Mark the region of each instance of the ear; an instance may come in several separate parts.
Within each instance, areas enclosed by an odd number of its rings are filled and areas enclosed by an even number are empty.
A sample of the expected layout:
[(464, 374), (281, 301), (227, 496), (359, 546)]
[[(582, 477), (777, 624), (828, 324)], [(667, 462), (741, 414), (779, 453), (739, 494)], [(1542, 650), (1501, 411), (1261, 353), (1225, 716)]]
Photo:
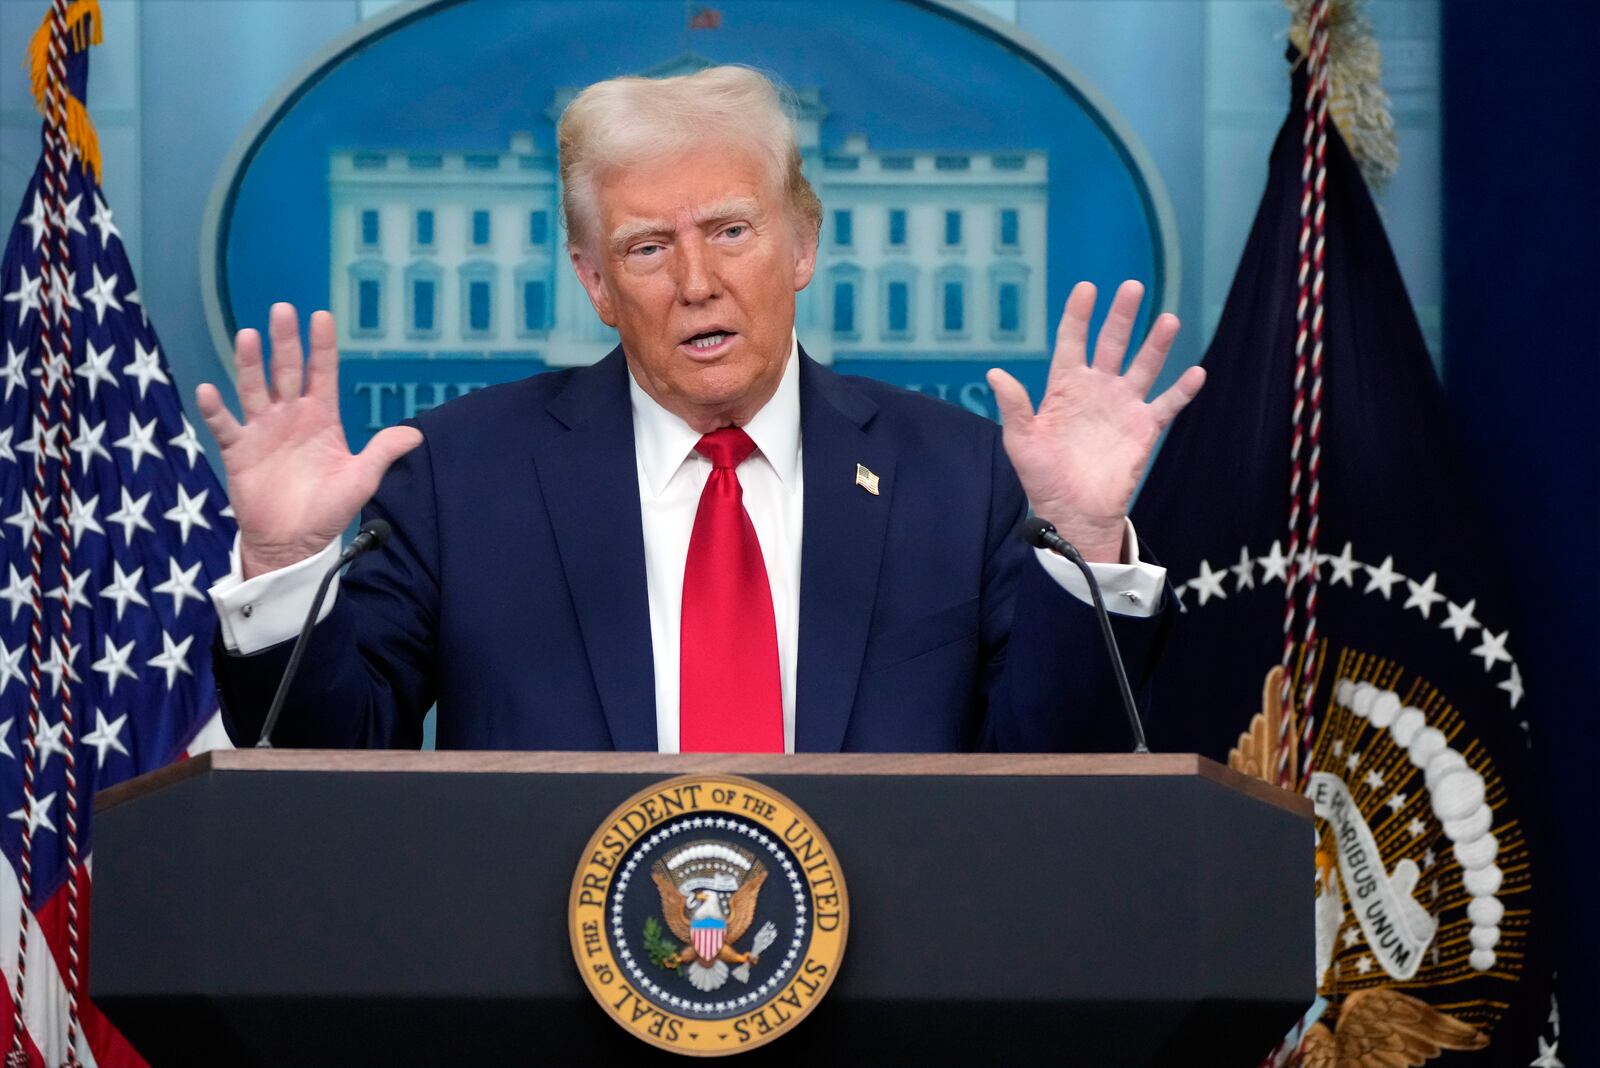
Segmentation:
[(569, 253), (572, 266), (580, 282), (584, 288), (600, 320), (606, 325), (614, 328), (617, 324), (614, 305), (605, 279), (595, 259), (588, 252), (572, 248)]
[(795, 292), (803, 290), (813, 278), (815, 270), (818, 250), (818, 233), (809, 227), (803, 227), (795, 234), (794, 253)]

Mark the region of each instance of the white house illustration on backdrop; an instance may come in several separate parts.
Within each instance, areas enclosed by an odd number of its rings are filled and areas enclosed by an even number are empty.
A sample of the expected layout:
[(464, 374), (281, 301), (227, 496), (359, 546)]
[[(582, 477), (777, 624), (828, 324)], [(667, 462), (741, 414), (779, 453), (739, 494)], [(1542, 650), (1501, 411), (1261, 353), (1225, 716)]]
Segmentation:
[[(617, 343), (615, 333), (600, 323), (565, 259), (558, 217), (559, 188), (555, 154), (540, 150), (532, 133), (514, 133), (506, 150), (441, 152), (358, 149), (330, 153), (331, 250), (330, 303), (338, 322), (341, 348), (348, 357), (537, 359), (552, 367), (592, 363)], [(1043, 356), (1047, 350), (1045, 305), (1048, 163), (1045, 151), (874, 150), (864, 135), (852, 134), (836, 150), (822, 150), (820, 133), (827, 114), (817, 88), (796, 90), (791, 101), (805, 168), (825, 207), (817, 275), (799, 300), (796, 329), (809, 354), (826, 363), (839, 359), (984, 359)], [(646, 74), (659, 77), (691, 72), (711, 63), (687, 54)], [(553, 122), (577, 90), (561, 89), (545, 114)]]

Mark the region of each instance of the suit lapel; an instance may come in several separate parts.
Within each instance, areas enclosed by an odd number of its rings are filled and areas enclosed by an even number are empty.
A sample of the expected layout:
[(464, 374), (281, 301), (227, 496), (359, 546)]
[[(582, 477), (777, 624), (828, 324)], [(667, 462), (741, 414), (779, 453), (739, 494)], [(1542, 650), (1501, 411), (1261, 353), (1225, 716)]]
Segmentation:
[(619, 347), (596, 365), (575, 372), (568, 387), (550, 404), (548, 411), (570, 429), (538, 447), (534, 459), (593, 674), (615, 749), (649, 751), (657, 748), (652, 647), (633, 429), (625, 360)]
[[(796, 751), (838, 752), (842, 747), (854, 701), (877, 591), (888, 516), (895, 485), (895, 453), (888, 445), (865, 432), (878, 407), (868, 395), (801, 353), (801, 410), (804, 499), (796, 708)], [(878, 496), (855, 484), (858, 463), (879, 477)]]

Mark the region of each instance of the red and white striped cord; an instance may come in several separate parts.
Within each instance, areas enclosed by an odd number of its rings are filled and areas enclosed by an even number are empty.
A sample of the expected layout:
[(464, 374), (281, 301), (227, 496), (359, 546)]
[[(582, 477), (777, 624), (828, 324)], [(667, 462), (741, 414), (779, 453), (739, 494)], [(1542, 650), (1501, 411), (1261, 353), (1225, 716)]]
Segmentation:
[[(54, 654), (61, 695), (65, 781), (68, 940), (66, 1065), (77, 1066), (78, 1004), (82, 973), (78, 883), (79, 869), (74, 713), (72, 704), (71, 529), (68, 509), (71, 496), (72, 340), (70, 314), (67, 175), (71, 160), (66, 134), (66, 0), (52, 0), (45, 99), (45, 154), (41, 193), (47, 222), (47, 237), (41, 241), (41, 387), (34, 419), (34, 511), (30, 550), (30, 583), (34, 608), (30, 629), (29, 732), (23, 755), (23, 814), (20, 849), (20, 915), (12, 1042), (7, 1064), (25, 1064), (27, 941), (32, 885), (32, 835), (36, 803), (35, 784), (42, 701), (42, 657), (44, 650), (43, 527), (54, 517), (59, 545), (61, 607), (59, 645)], [(58, 477), (52, 502), (46, 469), (52, 443), (58, 459)], [(60, 388), (60, 406), (52, 412), (52, 396)]]
[[(1327, 0), (1312, 0), (1308, 13), (1307, 82), (1302, 139), (1303, 145), (1297, 279), (1294, 396), (1292, 423), (1288, 554), (1281, 662), (1280, 725), (1275, 766), (1275, 779), (1280, 787), (1293, 790), (1309, 774), (1311, 753), (1317, 595), (1319, 574), (1316, 553), (1318, 542), (1323, 374), (1325, 161), (1327, 102)], [(1302, 679), (1304, 707), (1301, 736), (1302, 760), (1298, 768), (1293, 763), (1294, 659), (1298, 584), (1302, 569), (1306, 576)], [(1301, 525), (1302, 510), (1306, 516), (1306, 532), (1302, 548)], [(1309, 436), (1309, 472), (1302, 455)]]

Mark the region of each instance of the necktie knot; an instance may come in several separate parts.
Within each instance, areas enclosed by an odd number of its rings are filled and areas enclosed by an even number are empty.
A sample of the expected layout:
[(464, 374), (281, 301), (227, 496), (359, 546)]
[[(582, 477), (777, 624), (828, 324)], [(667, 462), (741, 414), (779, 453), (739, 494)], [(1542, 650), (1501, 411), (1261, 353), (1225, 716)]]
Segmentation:
[(736, 427), (725, 427), (705, 434), (695, 446), (696, 450), (711, 460), (715, 469), (735, 469), (756, 449), (755, 444), (745, 431)]

